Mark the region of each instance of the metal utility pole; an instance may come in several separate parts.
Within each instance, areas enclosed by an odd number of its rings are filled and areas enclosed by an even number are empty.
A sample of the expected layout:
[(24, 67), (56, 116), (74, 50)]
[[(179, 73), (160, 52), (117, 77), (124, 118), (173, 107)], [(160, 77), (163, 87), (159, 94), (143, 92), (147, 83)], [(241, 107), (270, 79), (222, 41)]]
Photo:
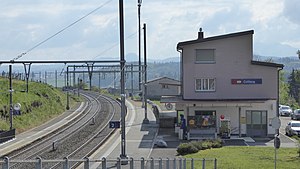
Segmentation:
[(98, 87), (99, 85), (99, 91), (101, 88), (101, 82), (100, 78), (101, 80), (101, 75), (99, 71), (98, 77), (99, 79), (97, 80), (99, 80), (98, 84), (99, 82)]
[[(73, 74), (73, 87), (75, 87), (76, 80), (76, 76), (74, 72)], [(74, 65), (73, 70), (75, 73), (75, 67)]]
[(67, 74), (66, 72), (67, 83), (66, 87), (67, 93), (67, 102), (66, 109), (69, 110), (70, 109), (69, 104), (69, 67), (67, 67)]
[(133, 85), (134, 81), (133, 76), (133, 64), (131, 64), (131, 98), (133, 101)]
[(45, 71), (45, 84), (47, 84), (47, 71)]
[[(126, 151), (125, 126), (125, 115), (126, 111), (125, 102), (125, 81), (124, 77), (125, 73), (125, 68), (124, 49), (124, 28), (123, 9), (123, 0), (119, 0), (119, 10), (120, 28), (120, 58), (121, 64), (120, 62), (121, 76), (120, 84), (121, 88), (121, 151), (120, 158), (123, 159), (128, 159), (127, 154), (126, 156)], [(128, 160), (120, 162), (123, 164), (128, 164)]]
[(149, 119), (147, 117), (147, 64), (146, 49), (146, 25), (144, 22), (144, 28), (143, 26), (144, 32), (144, 95), (143, 99), (144, 97), (144, 102), (145, 116), (143, 122), (144, 124), (148, 124), (149, 123)]
[(139, 92), (141, 89), (141, 84), (142, 86), (141, 81), (141, 34), (140, 19), (140, 10), (142, 2), (142, 0), (138, 0), (138, 53), (139, 61), (138, 59), (139, 69)]
[(57, 88), (57, 79), (58, 81), (57, 76), (57, 70), (55, 70), (55, 88)]
[(13, 128), (13, 120), (12, 122), (13, 118), (13, 104), (12, 91), (13, 93), (12, 84), (12, 65), (9, 65), (9, 84), (10, 100), (10, 105), (9, 109), (10, 113), (9, 116), (10, 114), (9, 118), (10, 122), (10, 130), (14, 129)]

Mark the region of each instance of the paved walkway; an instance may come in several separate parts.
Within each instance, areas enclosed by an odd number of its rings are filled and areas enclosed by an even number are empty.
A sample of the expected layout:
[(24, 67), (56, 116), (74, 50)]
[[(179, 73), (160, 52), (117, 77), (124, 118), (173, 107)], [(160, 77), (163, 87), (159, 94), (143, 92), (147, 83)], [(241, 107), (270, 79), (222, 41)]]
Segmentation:
[[(126, 154), (128, 158), (141, 159), (141, 157), (148, 159), (152, 152), (154, 143), (157, 136), (158, 130), (158, 124), (156, 124), (156, 120), (154, 115), (152, 111), (148, 109), (147, 116), (149, 120), (149, 124), (142, 124), (145, 116), (144, 108), (141, 108), (141, 104), (138, 102), (133, 102), (127, 100), (126, 103), (128, 109), (128, 113), (126, 117), (126, 134), (125, 141), (126, 139), (125, 150)], [(101, 159), (104, 157), (111, 160), (115, 160), (120, 157), (121, 151), (121, 138), (120, 129), (118, 129), (108, 141), (97, 151), (91, 156), (91, 159)], [(97, 168), (102, 164), (94, 162), (96, 163), (91, 163), (91, 168)], [(113, 161), (106, 166), (109, 168), (115, 168), (115, 161)], [(130, 166), (125, 166), (121, 169), (129, 167)]]

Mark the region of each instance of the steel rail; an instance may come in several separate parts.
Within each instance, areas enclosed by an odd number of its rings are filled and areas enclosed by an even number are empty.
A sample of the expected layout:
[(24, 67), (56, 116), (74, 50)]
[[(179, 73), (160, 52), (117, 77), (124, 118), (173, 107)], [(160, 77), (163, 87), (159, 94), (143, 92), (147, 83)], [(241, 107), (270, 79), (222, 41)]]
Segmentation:
[[(104, 130), (108, 128), (109, 124), (109, 121), (113, 120), (114, 116), (115, 115), (117, 110), (115, 106), (114, 107), (114, 103), (118, 103), (118, 107), (121, 104), (111, 98), (101, 95), (101, 97), (108, 101), (113, 109), (112, 114), (112, 115), (106, 123), (101, 127), (99, 131), (95, 133), (95, 134), (79, 147), (68, 155), (66, 158), (68, 159), (73, 158), (77, 155), (77, 157), (77, 158), (84, 159), (84, 158), (89, 156), (90, 155), (100, 147), (111, 135), (115, 130), (116, 129), (110, 129), (109, 134), (105, 133), (105, 136), (100, 142), (96, 141), (98, 144), (95, 145), (97, 146), (93, 146), (93, 148), (83, 155), (79, 155), (81, 157), (78, 157), (78, 155), (76, 153), (81, 152), (84, 148), (90, 144), (97, 138), (98, 138), (99, 134), (102, 134)], [(70, 160), (70, 168), (75, 168), (81, 164), (81, 162), (73, 162), (73, 164)], [(56, 163), (55, 165), (50, 168), (50, 169), (61, 168), (61, 163)]]
[[(62, 142), (73, 135), (75, 133), (74, 132), (87, 125), (95, 115), (97, 112), (92, 111), (91, 112), (92, 108), (90, 103), (93, 103), (93, 100), (96, 100), (95, 96), (94, 98), (84, 94), (82, 94), (87, 100), (90, 105), (87, 109), (83, 116), (81, 116), (77, 119), (75, 119), (75, 121), (70, 122), (70, 124), (66, 127), (61, 130), (57, 133), (56, 133), (45, 140), (46, 139), (42, 139), (40, 140), (42, 141), (37, 144), (33, 144), (25, 149), (19, 153), (10, 157), (10, 158), (14, 159), (18, 157), (19, 156), (25, 156), (25, 159), (31, 159), (36, 157), (42, 152), (52, 147), (53, 145), (51, 144), (53, 141), (53, 138), (58, 137), (59, 137), (61, 138), (55, 139), (58, 143), (61, 142)], [(28, 152), (32, 152), (32, 151), (35, 147), (35, 150), (37, 146), (38, 147), (38, 151), (37, 149), (33, 154), (28, 155)], [(18, 168), (18, 164), (14, 164), (16, 165), (12, 165), (11, 168)], [(80, 123), (81, 120), (83, 120), (85, 120), (81, 123), (81, 125), (75, 126), (76, 124)], [(65, 132), (69, 129), (71, 129), (71, 131)], [(46, 146), (42, 147), (40, 147), (44, 145), (42, 144), (46, 144)], [(60, 135), (63, 134), (63, 136), (60, 137), (59, 135)], [(97, 104), (95, 105), (99, 105), (101, 104)], [(83, 119), (86, 118), (88, 119), (84, 119), (86, 120)], [(73, 126), (73, 129), (70, 128), (72, 128)]]
[[(92, 149), (81, 158), (83, 161), (85, 157), (86, 158), (90, 156), (105, 143), (116, 130), (115, 128), (113, 129), (99, 142), (98, 143), (97, 145), (96, 143), (96, 147), (95, 145), (93, 149)], [(78, 162), (72, 165), (71, 164), (71, 168), (76, 168), (82, 164), (82, 162)], [(95, 136), (91, 139), (95, 140), (93, 139), (97, 138), (98, 135), (93, 135)], [(119, 102), (117, 102), (120, 107), (119, 108), (121, 107), (121, 103)], [(108, 123), (105, 125), (108, 126)], [(122, 118), (118, 119), (121, 120), (121, 119)], [(100, 131), (99, 134), (101, 133)]]

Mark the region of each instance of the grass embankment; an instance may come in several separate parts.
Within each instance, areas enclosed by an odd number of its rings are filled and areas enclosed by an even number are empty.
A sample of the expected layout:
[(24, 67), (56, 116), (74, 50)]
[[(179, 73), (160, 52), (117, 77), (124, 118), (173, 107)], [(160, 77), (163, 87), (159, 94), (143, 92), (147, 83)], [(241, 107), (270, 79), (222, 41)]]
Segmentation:
[[(215, 158), (217, 159), (217, 168), (228, 169), (257, 169), (255, 168), (264, 169), (270, 169), (274, 168), (274, 164), (275, 152), (273, 147), (224, 147), (220, 148), (202, 150), (197, 153), (184, 156), (184, 157), (189, 158), (199, 158), (203, 159), (204, 158), (208, 159)], [(295, 169), (299, 169), (300, 163), (300, 158), (297, 152), (297, 148), (281, 148), (277, 150), (277, 168), (283, 169), (284, 168)], [(206, 168), (212, 168), (214, 162), (207, 161)], [(198, 163), (194, 166), (197, 166), (196, 169), (202, 169), (202, 163)]]
[[(13, 116), (13, 128), (16, 128), (18, 134), (19, 133), (29, 129), (40, 125), (64, 112), (66, 107), (66, 94), (55, 88), (49, 85), (39, 83), (35, 82), (29, 82), (29, 93), (24, 92), (26, 89), (26, 85), (25, 81), (13, 80), (13, 104), (17, 103), (21, 103), (21, 116)], [(10, 126), (9, 119), (9, 86), (8, 79), (0, 78), (0, 130), (8, 130)], [(72, 107), (76, 102), (72, 99), (70, 99), (70, 106)]]

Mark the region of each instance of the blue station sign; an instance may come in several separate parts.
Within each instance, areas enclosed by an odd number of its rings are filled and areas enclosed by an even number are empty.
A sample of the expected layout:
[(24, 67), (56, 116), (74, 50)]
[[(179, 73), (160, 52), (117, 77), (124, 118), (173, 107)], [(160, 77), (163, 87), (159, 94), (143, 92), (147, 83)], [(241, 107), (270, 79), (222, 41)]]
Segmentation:
[(231, 79), (231, 84), (235, 84), (233, 85), (238, 84), (244, 84), (248, 85), (257, 84), (262, 84), (262, 79)]

